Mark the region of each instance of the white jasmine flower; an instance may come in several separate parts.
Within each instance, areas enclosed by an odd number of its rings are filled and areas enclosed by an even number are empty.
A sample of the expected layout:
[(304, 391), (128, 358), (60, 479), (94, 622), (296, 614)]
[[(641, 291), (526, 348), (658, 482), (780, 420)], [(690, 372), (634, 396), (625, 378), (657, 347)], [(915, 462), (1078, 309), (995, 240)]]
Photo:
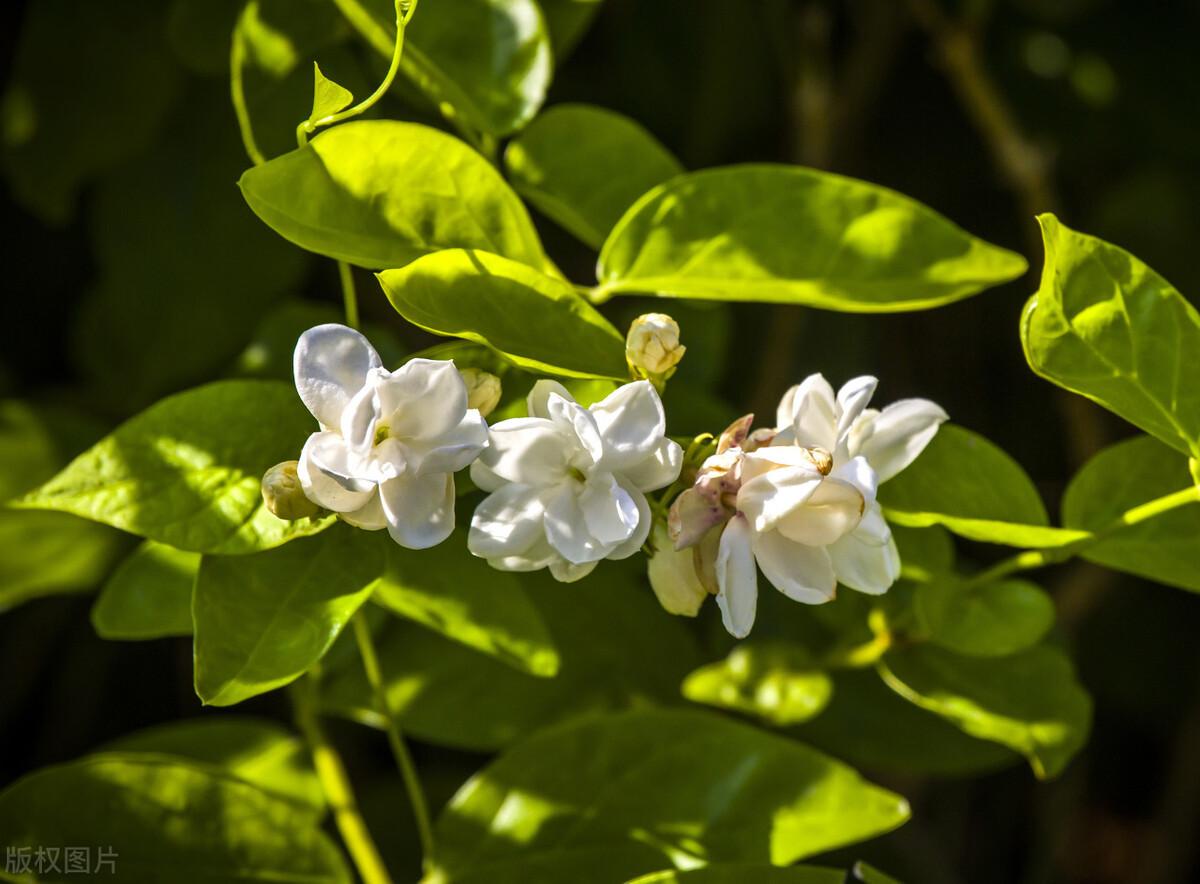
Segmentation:
[(549, 568), (556, 579), (567, 583), (587, 575), (601, 559), (629, 557), (644, 544), (653, 519), (644, 493), (667, 486), (678, 477), (683, 457), (679, 445), (665, 437), (665, 417), (659, 396), (648, 381), (628, 383), (588, 409), (579, 405), (562, 385), (545, 379), (535, 385), (528, 398), (528, 417), (502, 421), (489, 428), (489, 446), (471, 468), (472, 480), (490, 495), (475, 510), (468, 541), (470, 551), (498, 569), (521, 571)]
[(626, 341), (626, 360), (637, 376), (662, 376), (673, 370), (683, 357), (686, 349), (680, 342), (680, 330), (676, 321), (667, 314), (651, 313), (639, 316), (631, 324)]
[(339, 324), (326, 324), (307, 330), (299, 339), (294, 356), (295, 383), (301, 399), (322, 427), (309, 437), (303, 449), (297, 471), (304, 493), (315, 503), (340, 515), (348, 523), (371, 531), (386, 528), (397, 544), (417, 550), (442, 542), (454, 530), (454, 472), (471, 463), (486, 444), (487, 426), (477, 410), (468, 408), (467, 389), (452, 361), (413, 359), (393, 373), (386, 370), (376, 352), (362, 334)]

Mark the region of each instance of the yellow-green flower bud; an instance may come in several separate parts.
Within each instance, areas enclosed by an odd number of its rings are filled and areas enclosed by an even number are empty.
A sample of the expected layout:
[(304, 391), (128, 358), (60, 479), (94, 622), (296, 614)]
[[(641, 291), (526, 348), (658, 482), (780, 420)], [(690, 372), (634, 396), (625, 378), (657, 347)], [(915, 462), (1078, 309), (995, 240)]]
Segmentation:
[(676, 321), (668, 315), (660, 313), (650, 313), (638, 317), (632, 322), (626, 341), (626, 359), (635, 376), (664, 377), (674, 369), (683, 357), (686, 349), (680, 342), (680, 330)]
[(478, 410), (481, 416), (486, 417), (495, 409), (499, 402), (502, 394), (502, 387), (500, 379), (495, 375), (477, 368), (464, 368), (459, 370), (468, 393), (468, 407)]
[(665, 528), (660, 525), (654, 529), (653, 542), (656, 552), (649, 558), (648, 574), (651, 585), (660, 604), (668, 613), (692, 617), (696, 616), (708, 592), (696, 574), (693, 549), (676, 550)]
[(268, 509), (277, 517), (284, 520), (293, 521), (318, 515), (321, 508), (305, 495), (297, 473), (298, 462), (294, 460), (275, 465), (264, 474), (261, 484), (261, 491), (264, 502)]

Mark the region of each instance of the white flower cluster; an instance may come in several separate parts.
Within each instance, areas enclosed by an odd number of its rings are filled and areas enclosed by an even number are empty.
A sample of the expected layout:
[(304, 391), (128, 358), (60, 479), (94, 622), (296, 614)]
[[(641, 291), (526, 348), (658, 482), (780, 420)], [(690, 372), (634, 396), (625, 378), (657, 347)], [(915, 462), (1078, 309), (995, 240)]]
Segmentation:
[[(646, 545), (656, 518), (646, 494), (675, 486), (685, 463), (681, 446), (667, 437), (663, 406), (651, 379), (630, 382), (585, 408), (557, 381), (539, 380), (527, 397), (527, 416), (487, 425), (485, 417), (501, 399), (500, 379), (477, 369), (458, 370), (452, 362), (415, 358), (391, 373), (363, 335), (345, 326), (326, 324), (305, 331), (295, 349), (294, 370), (298, 395), (321, 427), (305, 443), (299, 461), (276, 466), (264, 478), (264, 500), (282, 518), (301, 518), (326, 509), (357, 528), (387, 531), (398, 544), (413, 549), (429, 548), (448, 538), (455, 526), (455, 472), (469, 467), (472, 481), (487, 494), (474, 511), (468, 536), (468, 549), (500, 570), (529, 571), (547, 568), (560, 582), (581, 579), (602, 560), (627, 558)], [(758, 568), (785, 596), (813, 605), (832, 599), (837, 583), (875, 595), (886, 591), (899, 575), (899, 555), (875, 496), (877, 485), (904, 469), (928, 444), (947, 415), (928, 400), (904, 400), (877, 412), (866, 408), (877, 384), (873, 377), (855, 378), (835, 393), (823, 376), (814, 374), (783, 396), (774, 429), (751, 430), (752, 415), (733, 423), (671, 507), (666, 527), (660, 519), (650, 566), (651, 581), (666, 609), (692, 615), (710, 592), (716, 595), (726, 629), (739, 638), (749, 633), (755, 617)], [(632, 371), (662, 382), (683, 354), (674, 320), (656, 313), (635, 321), (626, 353)]]

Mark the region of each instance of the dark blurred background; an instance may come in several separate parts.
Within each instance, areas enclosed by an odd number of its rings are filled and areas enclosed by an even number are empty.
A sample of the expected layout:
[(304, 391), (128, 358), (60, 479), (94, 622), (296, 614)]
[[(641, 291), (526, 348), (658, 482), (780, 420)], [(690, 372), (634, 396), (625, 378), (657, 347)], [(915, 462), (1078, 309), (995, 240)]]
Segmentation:
[[(944, 405), (955, 421), (992, 437), (1034, 476), (1052, 513), (1072, 472), (1098, 450), (1132, 431), (1118, 419), (1033, 377), (1022, 356), (1016, 322), (1041, 268), (1034, 212), (1053, 209), (1069, 225), (1122, 245), (1149, 263), (1196, 303), (1200, 296), (1200, 60), (1200, 3), (1099, 0), (741, 0), (605, 0), (593, 25), (557, 73), (548, 103), (583, 100), (623, 112), (643, 123), (691, 168), (748, 161), (799, 161), (890, 186), (935, 208), (976, 235), (1027, 254), (1029, 277), (940, 310), (893, 316), (856, 316), (763, 306), (687, 313), (683, 332), (724, 343), (724, 356), (712, 357), (720, 397), (767, 412), (785, 387), (818, 369), (835, 381), (867, 371), (881, 377), (880, 400), (923, 395)], [(177, 38), (195, 1), (125, 0), (94, 4), (16, 1), (0, 6), (1, 79), (31, 69), (71, 113), (35, 120), (20, 93), (8, 89), (0, 112), (5, 158), (0, 215), (4, 247), (0, 398), (30, 401), (59, 427), (64, 458), (156, 398), (226, 372), (253, 373), (289, 354), (291, 326), (276, 317), (279, 303), (301, 299), (336, 312), (339, 297), (333, 264), (300, 254), (261, 226), (243, 204), (233, 183), (246, 164), (228, 99), (227, 30), (184, 42)], [(1023, 766), (964, 780), (867, 767), (866, 773), (912, 799), (915, 818), (897, 833), (844, 855), (866, 856), (910, 884), (1040, 882), (1181, 882), (1200, 877), (1200, 597), (1077, 563), (1043, 575), (1097, 713), (1089, 746), (1056, 782), (1038, 784)], [(88, 618), (88, 594), (33, 599), (0, 615), (0, 782), (77, 755), (138, 727), (198, 713), (188, 639), (118, 644), (97, 639)], [(390, 790), (386, 749), (373, 733), (337, 726), (357, 778)], [(418, 745), (435, 800), (444, 800), (483, 758)], [(575, 281), (590, 282), (595, 256), (547, 222), (541, 225), (550, 251)], [(359, 285), (365, 318), (391, 329), (407, 351), (427, 342), (401, 324), (365, 274)], [(376, 61), (353, 40), (331, 66), (343, 82), (376, 78)], [(272, 695), (245, 704), (250, 712), (287, 718), (283, 701)], [(401, 94), (387, 113), (412, 116)], [(239, 3), (205, 0), (227, 9), (230, 27)], [(617, 303), (617, 319), (645, 305)], [(105, 53), (127, 59), (106, 72)], [(981, 562), (996, 551), (963, 548)]]

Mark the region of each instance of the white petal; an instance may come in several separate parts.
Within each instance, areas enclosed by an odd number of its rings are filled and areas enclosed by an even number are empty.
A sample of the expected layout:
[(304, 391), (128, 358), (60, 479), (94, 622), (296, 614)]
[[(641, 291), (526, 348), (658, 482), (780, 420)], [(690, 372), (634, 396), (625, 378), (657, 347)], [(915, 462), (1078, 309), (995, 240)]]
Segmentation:
[(585, 462), (576, 465), (586, 467), (600, 461), (604, 454), (605, 446), (600, 430), (594, 417), (590, 412), (571, 399), (564, 398), (555, 393), (550, 393), (545, 406), (550, 419), (564, 431), (575, 436), (582, 453), (586, 452)]
[(386, 370), (377, 367), (369, 372), (363, 387), (348, 401), (342, 412), (341, 421), (338, 428), (347, 445), (359, 452), (368, 452), (373, 444), (379, 417), (376, 387), (380, 375), (386, 375)]
[(830, 478), (838, 479), (854, 485), (861, 493), (868, 506), (875, 502), (878, 483), (877, 475), (868, 460), (860, 455), (838, 464), (830, 473)]
[(545, 499), (546, 507), (544, 522), (546, 537), (552, 547), (568, 561), (576, 564), (597, 561), (607, 556), (616, 544), (602, 542), (591, 534), (580, 504), (576, 483), (568, 482), (549, 492)]
[(507, 480), (501, 477), (483, 463), (479, 458), (471, 463), (469, 474), (472, 482), (481, 490), (485, 492), (491, 492), (496, 491), (508, 484)]
[(487, 443), (489, 428), (477, 409), (469, 409), (457, 426), (437, 437), (426, 439), (410, 439), (405, 442), (404, 448), (409, 468), (418, 473), (454, 473), (474, 462)]
[(549, 569), (552, 576), (558, 581), (564, 583), (572, 583), (582, 579), (587, 576), (596, 568), (597, 562), (591, 562), (580, 564), (571, 563), (561, 559), (555, 559), (549, 563)]
[(377, 393), (380, 419), (388, 424), (391, 435), (406, 439), (427, 439), (436, 438), (448, 433), (460, 424), (467, 410), (467, 389), (453, 362), (445, 360), (431, 360), (418, 358), (412, 360), (378, 382)]
[(878, 481), (883, 483), (910, 465), (936, 435), (939, 425), (949, 418), (942, 408), (929, 400), (919, 399), (908, 399), (895, 402), (876, 414), (864, 414), (852, 429), (849, 438), (850, 454), (865, 456), (878, 475)]
[(762, 474), (742, 485), (737, 495), (737, 507), (748, 519), (756, 532), (771, 531), (783, 519), (799, 508), (803, 508), (823, 484), (824, 478), (816, 469), (799, 467), (782, 467)]
[(678, 478), (681, 470), (684, 452), (681, 446), (673, 440), (664, 438), (649, 456), (638, 462), (621, 470), (620, 474), (634, 486), (643, 492), (657, 490), (668, 486)]
[(796, 398), (801, 389), (801, 385), (797, 384), (788, 389), (785, 393), (777, 407), (776, 418), (776, 429), (781, 431), (785, 429), (790, 429), (794, 421)]
[(852, 533), (860, 542), (878, 546), (888, 543), (892, 536), (890, 528), (883, 515), (882, 510), (878, 503), (873, 503), (866, 507), (859, 525)]
[(615, 545), (626, 541), (638, 526), (639, 512), (637, 505), (629, 493), (619, 485), (611, 474), (598, 474), (588, 477), (578, 498), (579, 504), (589, 533), (601, 543)]
[(759, 566), (771, 584), (790, 599), (806, 604), (821, 604), (833, 598), (836, 588), (836, 581), (830, 557), (825, 548), (793, 542), (777, 531), (755, 537), (754, 550)]
[(387, 528), (387, 520), (382, 508), (381, 497), (378, 493), (372, 493), (367, 503), (357, 510), (350, 512), (340, 513), (339, 518), (356, 528), (373, 531)]
[(375, 484), (358, 477), (353, 466), (354, 457), (338, 434), (331, 432), (321, 432), (310, 435), (302, 450), (297, 469), (297, 473), (306, 496), (318, 505), (335, 512), (353, 512), (366, 504), (375, 490)]
[(488, 444), (478, 459), (491, 473), (502, 479), (523, 484), (552, 485), (564, 480), (571, 455), (575, 450), (574, 441), (550, 420), (539, 418), (516, 418), (499, 422), (489, 427)]
[(862, 376), (851, 379), (838, 390), (837, 399), (839, 413), (837, 427), (837, 435), (839, 443), (867, 406), (876, 389), (878, 382), (873, 376)]
[(721, 534), (715, 567), (719, 590), (716, 599), (722, 615), (723, 624), (729, 633), (739, 639), (748, 635), (754, 623), (757, 603), (757, 575), (751, 541), (752, 533), (746, 518), (738, 516), (732, 519)]
[(468, 535), (468, 548), (472, 554), (488, 559), (525, 555), (544, 536), (542, 524), (544, 508), (540, 490), (526, 486), (510, 484), (487, 496), (475, 510)]
[(887, 591), (899, 576), (901, 562), (895, 542), (891, 537), (883, 544), (874, 543), (872, 538), (861, 538), (857, 530), (827, 547), (838, 581), (852, 589), (871, 594), (881, 594)]
[(637, 510), (637, 523), (628, 538), (616, 546), (606, 558), (617, 560), (628, 558), (640, 550), (645, 543), (650, 531), (653, 521), (653, 516), (648, 502), (644, 494), (618, 476), (618, 482), (632, 500)]
[(832, 387), (821, 374), (814, 374), (805, 379), (795, 392), (793, 403), (793, 417), (791, 425), (795, 444), (805, 447), (820, 447), (832, 452), (836, 449), (838, 408)]
[(665, 530), (660, 527), (655, 532), (655, 552), (649, 559), (647, 570), (651, 586), (661, 606), (671, 614), (695, 617), (708, 593), (695, 572), (693, 551), (689, 549), (678, 551), (673, 548)]
[(495, 569), (504, 571), (525, 572), (537, 571), (548, 567), (555, 562), (564, 562), (562, 558), (550, 545), (543, 534), (535, 540), (531, 547), (521, 554), (488, 558), (488, 564)]
[(453, 475), (449, 474), (435, 474), (420, 476), (406, 473), (379, 486), (383, 510), (388, 523), (389, 534), (399, 545), (412, 549), (425, 549), (439, 544), (452, 533), (455, 523)]
[[(812, 458), (805, 449), (793, 444), (774, 445), (748, 452), (737, 454), (738, 478), (742, 483), (748, 482), (770, 471), (783, 467), (794, 467), (815, 472), (816, 468)], [(721, 456), (714, 456), (705, 461), (705, 468), (711, 462), (715, 462)]]
[(854, 485), (836, 479), (826, 478), (802, 506), (792, 509), (776, 523), (777, 530), (791, 541), (808, 546), (826, 546), (853, 530), (858, 526), (865, 508), (864, 498)]
[(338, 428), (346, 404), (364, 385), (368, 370), (381, 366), (381, 361), (375, 350), (361, 334), (354, 330), (338, 324), (323, 324), (305, 331), (300, 337), (295, 348), (293, 362), (295, 383), (301, 400), (317, 420), (326, 428)]
[(665, 434), (665, 416), (660, 398), (652, 385), (646, 380), (623, 385), (590, 408), (604, 440), (605, 452), (601, 468), (612, 471), (620, 471), (639, 463), (654, 453)]
[(565, 386), (556, 381), (548, 379), (541, 379), (536, 382), (526, 398), (528, 417), (550, 418), (550, 414), (547, 407), (549, 396), (554, 394), (569, 401), (575, 401)]

